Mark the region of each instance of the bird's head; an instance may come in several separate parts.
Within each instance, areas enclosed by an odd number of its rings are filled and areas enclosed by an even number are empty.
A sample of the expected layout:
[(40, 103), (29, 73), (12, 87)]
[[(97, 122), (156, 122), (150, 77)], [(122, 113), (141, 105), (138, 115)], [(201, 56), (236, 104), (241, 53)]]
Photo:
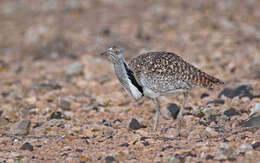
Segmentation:
[(124, 51), (120, 48), (114, 45), (110, 46), (105, 52), (101, 53), (102, 56), (106, 56), (111, 62), (116, 63), (117, 63), (122, 60), (123, 61), (124, 61), (123, 52)]

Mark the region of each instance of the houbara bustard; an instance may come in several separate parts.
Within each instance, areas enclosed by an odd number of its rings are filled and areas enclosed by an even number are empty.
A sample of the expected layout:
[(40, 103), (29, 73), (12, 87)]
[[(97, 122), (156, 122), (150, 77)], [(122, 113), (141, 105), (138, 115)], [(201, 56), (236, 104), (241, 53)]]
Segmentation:
[(156, 114), (155, 115), (155, 120), (153, 128), (154, 132), (156, 130), (158, 122), (160, 110), (160, 103), (158, 97), (162, 95), (175, 95), (175, 96), (181, 93), (184, 94), (184, 99), (177, 117), (178, 121), (177, 127), (178, 131), (177, 135), (180, 135), (180, 132), (183, 114), (182, 113), (183, 110), (188, 97), (188, 94), (191, 89), (197, 86), (208, 88), (211, 88), (215, 85), (219, 85), (224, 84), (221, 80), (209, 75), (183, 60), (181, 57), (173, 53), (169, 52), (159, 51), (161, 52), (149, 52), (141, 55), (134, 58), (128, 63), (126, 63), (123, 53), (122, 49), (116, 46), (112, 46), (101, 54), (108, 57), (108, 58), (114, 65), (115, 74), (123, 86), (127, 93), (136, 99), (138, 99), (145, 95), (149, 97), (154, 101), (155, 105)]

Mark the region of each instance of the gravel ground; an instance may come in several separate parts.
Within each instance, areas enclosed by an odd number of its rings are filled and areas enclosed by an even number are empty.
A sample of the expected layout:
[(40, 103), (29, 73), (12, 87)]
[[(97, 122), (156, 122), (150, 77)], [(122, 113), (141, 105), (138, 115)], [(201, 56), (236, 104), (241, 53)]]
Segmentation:
[[(260, 0), (199, 0), (195, 1), (185, 0), (164, 1), (148, 0), (143, 1), (133, 0), (74, 0), (0, 0), (0, 124), (0, 162), (103, 162), (107, 163), (118, 162), (155, 162), (159, 163), (202, 162), (241, 162), (245, 163), (260, 161), (260, 50)], [(103, 51), (111, 44), (116, 44), (125, 49), (127, 60), (144, 52), (164, 50), (175, 52), (200, 69), (223, 80), (226, 84), (222, 87), (211, 90), (196, 88), (191, 92), (184, 113), (185, 124), (181, 131), (181, 139), (170, 139), (176, 132), (177, 122), (175, 118), (183, 96), (173, 97), (161, 97), (162, 108), (157, 132), (152, 131), (155, 112), (153, 102), (146, 97), (136, 101), (126, 94), (114, 74), (112, 65), (98, 54)]]

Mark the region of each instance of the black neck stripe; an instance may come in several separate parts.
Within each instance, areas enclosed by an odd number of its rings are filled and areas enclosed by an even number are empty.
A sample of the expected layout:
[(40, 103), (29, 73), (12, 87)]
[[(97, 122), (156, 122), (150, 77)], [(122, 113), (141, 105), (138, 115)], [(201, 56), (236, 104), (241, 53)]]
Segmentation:
[(135, 77), (134, 78), (134, 74), (133, 71), (129, 69), (125, 63), (124, 62), (124, 66), (126, 70), (128, 78), (129, 78), (131, 82), (138, 90), (138, 91), (142, 93), (142, 97), (144, 94), (143, 95), (143, 90), (142, 86), (139, 85)]

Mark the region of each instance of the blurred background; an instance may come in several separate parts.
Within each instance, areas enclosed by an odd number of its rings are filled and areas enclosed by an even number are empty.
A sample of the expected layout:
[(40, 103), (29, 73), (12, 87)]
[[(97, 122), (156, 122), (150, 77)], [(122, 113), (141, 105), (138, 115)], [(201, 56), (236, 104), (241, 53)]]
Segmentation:
[[(260, 56), (259, 52), (260, 44), (260, 2), (257, 0), (199, 0), (192, 2), (188, 0), (164, 0), (160, 1), (154, 0), (146, 0), (142, 1), (134, 0), (25, 0), (0, 0), (0, 20), (1, 24), (0, 33), (0, 55), (6, 55), (20, 61), (29, 56), (35, 60), (48, 59), (55, 60), (65, 58), (74, 59), (83, 54), (92, 55), (97, 55), (108, 46), (112, 44), (116, 44), (124, 48), (128, 56), (135, 56), (145, 51), (156, 50), (165, 50), (172, 51), (182, 56), (187, 60), (193, 62), (196, 66), (208, 69), (208, 72), (213, 71), (214, 66), (220, 67), (217, 71), (221, 71), (225, 70), (226, 75), (225, 78), (257, 77), (259, 80), (259, 64)], [(235, 76), (231, 77), (230, 73), (237, 73)], [(236, 69), (239, 64), (239, 70)]]

